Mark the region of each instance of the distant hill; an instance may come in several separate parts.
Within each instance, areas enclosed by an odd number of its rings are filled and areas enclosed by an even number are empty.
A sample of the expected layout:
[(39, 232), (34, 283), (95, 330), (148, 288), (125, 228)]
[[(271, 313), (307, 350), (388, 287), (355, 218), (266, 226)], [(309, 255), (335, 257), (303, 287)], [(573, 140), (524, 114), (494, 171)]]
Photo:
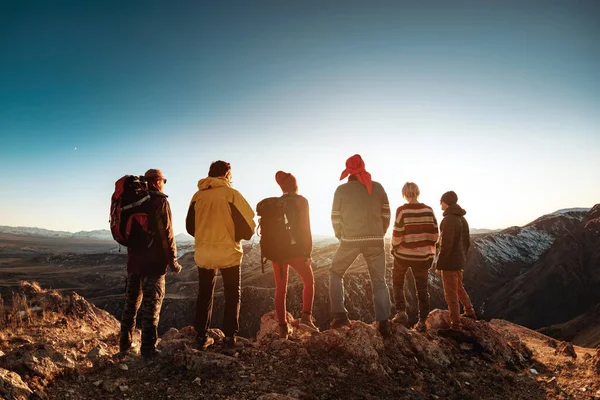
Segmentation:
[[(114, 240), (110, 231), (105, 229), (86, 231), (71, 232), (67, 231), (57, 231), (34, 227), (26, 227), (20, 226), (16, 227), (8, 226), (0, 226), (0, 233), (5, 233), (23, 236), (36, 236), (58, 238), (90, 239), (101, 240), (114, 241)], [(176, 242), (192, 242), (194, 238), (186, 233), (181, 233), (175, 236)]]

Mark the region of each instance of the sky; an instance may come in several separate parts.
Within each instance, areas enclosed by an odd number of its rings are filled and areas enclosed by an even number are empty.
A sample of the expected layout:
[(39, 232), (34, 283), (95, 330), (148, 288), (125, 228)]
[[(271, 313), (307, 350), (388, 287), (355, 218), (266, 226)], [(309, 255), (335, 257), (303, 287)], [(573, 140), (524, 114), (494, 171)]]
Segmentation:
[(108, 229), (109, 205), (115, 181), (125, 174), (142, 174), (149, 168), (161, 168), (165, 174), (176, 234), (185, 231), (185, 214), (199, 179), (206, 177), (211, 161), (226, 160), (232, 164), (233, 184), (254, 208), (260, 199), (281, 194), (273, 176), (279, 169), (295, 174), (301, 192), (310, 202), (313, 234), (332, 235), (329, 211), (347, 157), (360, 153), (370, 174), (385, 187), (393, 210), (402, 204), (401, 189), (406, 180), (419, 184), (422, 201), (432, 206), (440, 219), (439, 198), (447, 189), (456, 191), (472, 227), (494, 229), (527, 223), (544, 214), (563, 208), (590, 207), (600, 202), (600, 3), (596, 1), (461, 1), (445, 2), (259, 1), (250, 2), (124, 2), (108, 1), (0, 2), (0, 165), (3, 181), (0, 199), (0, 225), (27, 226), (70, 231)]

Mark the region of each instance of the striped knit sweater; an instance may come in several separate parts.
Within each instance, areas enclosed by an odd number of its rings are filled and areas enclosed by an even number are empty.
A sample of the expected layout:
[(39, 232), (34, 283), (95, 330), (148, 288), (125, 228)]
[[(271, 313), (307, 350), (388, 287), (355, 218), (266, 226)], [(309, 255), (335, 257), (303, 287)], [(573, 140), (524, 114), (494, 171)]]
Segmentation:
[(414, 204), (408, 203), (401, 206), (397, 209), (392, 238), (393, 254), (398, 259), (410, 261), (424, 261), (433, 257), (435, 253), (435, 246), (438, 239), (438, 227), (436, 219), (432, 209), (424, 204), (420, 203)]

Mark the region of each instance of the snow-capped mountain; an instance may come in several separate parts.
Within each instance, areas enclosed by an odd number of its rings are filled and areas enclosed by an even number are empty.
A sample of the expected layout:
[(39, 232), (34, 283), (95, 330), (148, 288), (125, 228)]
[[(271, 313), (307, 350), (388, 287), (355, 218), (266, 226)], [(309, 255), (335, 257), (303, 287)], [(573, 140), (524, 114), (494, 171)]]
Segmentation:
[[(566, 233), (557, 237), (548, 250), (536, 261), (532, 267), (496, 292), (487, 300), (486, 311), (495, 318), (509, 318), (513, 321), (522, 323), (530, 327), (535, 328), (564, 323), (585, 313), (587, 317), (573, 323), (578, 327), (574, 330), (573, 337), (587, 329), (587, 335), (581, 335), (582, 344), (593, 345), (600, 343), (600, 310), (597, 306), (600, 302), (600, 205), (596, 205), (590, 212), (584, 214), (584, 218), (578, 220), (577, 224)], [(569, 325), (552, 329), (569, 331)], [(585, 321), (596, 324), (592, 327), (586, 325)], [(568, 211), (571, 215), (577, 211)]]
[(480, 304), (485, 304), (486, 299), (493, 293), (520, 275), (531, 269), (534, 265), (551, 247), (557, 238), (570, 233), (579, 226), (590, 209), (569, 209), (559, 211), (542, 216), (522, 227), (511, 227), (498, 232), (481, 235), (473, 238), (464, 275), (465, 283), (470, 286), (470, 294)]

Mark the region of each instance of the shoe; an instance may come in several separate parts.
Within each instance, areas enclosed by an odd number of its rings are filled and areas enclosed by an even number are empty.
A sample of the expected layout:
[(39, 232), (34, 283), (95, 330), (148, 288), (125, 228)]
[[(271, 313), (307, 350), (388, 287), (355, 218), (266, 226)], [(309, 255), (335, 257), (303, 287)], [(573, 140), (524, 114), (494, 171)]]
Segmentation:
[(131, 351), (132, 347), (132, 343), (133, 331), (122, 331), (120, 332), (119, 343), (119, 348), (120, 350), (118, 354), (126, 355)]
[(391, 324), (389, 320), (378, 321), (378, 331), (379, 331), (383, 338), (387, 338), (392, 335), (391, 334)]
[(420, 321), (413, 327), (416, 331), (421, 332), (425, 332), (427, 328), (426, 327), (425, 321)]
[(153, 348), (148, 350), (143, 350), (142, 349), (141, 354), (144, 359), (149, 359), (154, 358), (160, 354), (161, 352), (162, 351), (155, 349), (157, 348)]
[(474, 310), (473, 312), (467, 313), (466, 312), (461, 315), (461, 317), (470, 318), (468, 319), (478, 320), (478, 318)]
[(392, 322), (400, 324), (406, 326), (404, 327), (408, 327), (408, 316), (406, 312), (399, 312), (393, 317)]
[(350, 325), (350, 321), (347, 316), (346, 314), (340, 314), (335, 316), (330, 324), (330, 328), (333, 329), (341, 328), (341, 327)]
[(223, 340), (223, 346), (226, 348), (231, 349), (239, 347), (243, 347), (243, 344), (237, 341), (237, 337), (235, 336), (231, 336), (229, 337), (225, 337)]
[(196, 340), (196, 349), (199, 350), (203, 351), (207, 349), (210, 346), (214, 344), (214, 340), (213, 338), (208, 336), (203, 336), (205, 337), (198, 337)]
[(315, 333), (319, 332), (319, 328), (314, 324), (314, 319), (310, 313), (303, 313), (300, 321), (299, 326), (311, 332)]
[(288, 339), (290, 332), (289, 326), (286, 324), (284, 325), (279, 325), (279, 338), (283, 340), (284, 340)]

